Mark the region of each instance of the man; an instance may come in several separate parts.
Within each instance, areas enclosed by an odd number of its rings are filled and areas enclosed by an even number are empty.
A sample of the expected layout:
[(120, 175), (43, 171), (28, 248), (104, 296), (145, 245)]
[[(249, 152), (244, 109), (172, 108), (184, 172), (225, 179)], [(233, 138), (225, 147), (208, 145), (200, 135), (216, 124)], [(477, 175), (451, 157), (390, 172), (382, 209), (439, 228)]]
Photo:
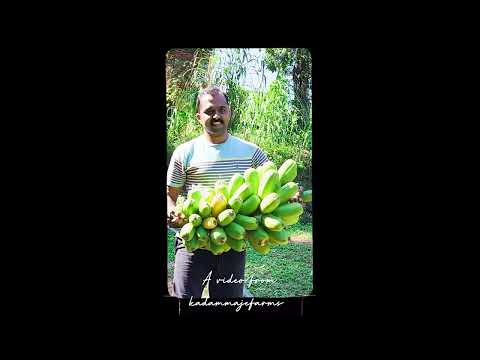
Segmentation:
[[(177, 147), (172, 155), (167, 174), (167, 208), (169, 216), (169, 226), (179, 229), (187, 220), (180, 217), (175, 211), (176, 198), (181, 194), (185, 196), (194, 185), (213, 188), (216, 180), (225, 180), (227, 183), (234, 173), (243, 174), (245, 170), (251, 167), (256, 168), (269, 160), (259, 147), (229, 134), (227, 130), (231, 116), (231, 112), (227, 96), (218, 87), (208, 87), (199, 93), (197, 100), (196, 118), (203, 127), (203, 134), (196, 138)], [(203, 285), (209, 284), (209, 297), (216, 298), (243, 297), (243, 283), (245, 268), (245, 252), (240, 253), (232, 250), (220, 255), (214, 255), (209, 251), (202, 248), (190, 253), (186, 250), (180, 239), (176, 237), (175, 261), (173, 287), (175, 296), (181, 298), (201, 298)], [(217, 283), (217, 279), (232, 280), (229, 282), (221, 282)]]

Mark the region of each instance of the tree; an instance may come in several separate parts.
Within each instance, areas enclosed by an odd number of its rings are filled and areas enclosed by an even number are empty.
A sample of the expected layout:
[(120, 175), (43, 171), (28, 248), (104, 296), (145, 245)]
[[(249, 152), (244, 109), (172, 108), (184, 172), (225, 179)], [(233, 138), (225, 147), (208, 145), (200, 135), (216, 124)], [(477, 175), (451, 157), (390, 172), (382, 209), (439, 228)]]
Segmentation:
[(166, 75), (167, 97), (167, 109), (179, 108), (180, 109), (189, 104), (192, 91), (197, 91), (208, 84), (208, 76), (209, 58), (213, 51), (212, 48), (176, 48), (168, 51), (166, 58)]
[(192, 72), (198, 67), (202, 59), (208, 58), (212, 52), (213, 49), (207, 48), (202, 49), (192, 48), (176, 48), (168, 51), (166, 59), (166, 73), (167, 87), (169, 86), (172, 80), (178, 80), (176, 86), (183, 88), (187, 87), (189, 85), (188, 80), (190, 80)]
[(301, 111), (303, 122), (302, 127), (305, 127), (309, 118), (311, 103), (311, 99), (310, 95), (311, 89), (311, 71), (312, 65), (311, 56), (309, 50), (304, 48), (270, 48), (266, 50), (265, 66), (272, 72), (277, 71), (292, 77), (293, 81), (294, 105)]

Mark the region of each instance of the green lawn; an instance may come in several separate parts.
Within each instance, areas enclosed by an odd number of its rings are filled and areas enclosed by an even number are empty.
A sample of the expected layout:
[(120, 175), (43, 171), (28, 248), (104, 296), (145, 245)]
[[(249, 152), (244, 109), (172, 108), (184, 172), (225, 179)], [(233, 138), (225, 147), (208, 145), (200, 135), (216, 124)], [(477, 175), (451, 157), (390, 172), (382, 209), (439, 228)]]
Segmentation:
[(168, 249), (167, 247), (168, 255), (168, 261), (169, 263), (174, 261), (175, 257), (174, 249), (175, 243), (175, 239), (174, 234), (170, 231), (167, 232), (168, 242)]
[[(271, 252), (267, 255), (262, 255), (257, 253), (250, 247), (247, 248), (247, 257), (245, 273), (246, 286), (253, 296), (260, 297), (288, 297), (308, 295), (312, 290), (312, 248), (311, 241), (304, 242), (290, 242), (286, 245), (273, 247)], [(305, 224), (299, 223), (290, 227), (292, 237), (304, 240), (312, 240), (312, 224)], [(174, 248), (174, 238), (173, 233), (168, 232), (168, 248), (169, 278), (173, 277)], [(264, 282), (258, 281), (255, 284), (255, 279), (260, 280), (264, 280)], [(251, 285), (248, 283), (252, 279)], [(271, 280), (271, 282), (266, 282), (266, 280)]]

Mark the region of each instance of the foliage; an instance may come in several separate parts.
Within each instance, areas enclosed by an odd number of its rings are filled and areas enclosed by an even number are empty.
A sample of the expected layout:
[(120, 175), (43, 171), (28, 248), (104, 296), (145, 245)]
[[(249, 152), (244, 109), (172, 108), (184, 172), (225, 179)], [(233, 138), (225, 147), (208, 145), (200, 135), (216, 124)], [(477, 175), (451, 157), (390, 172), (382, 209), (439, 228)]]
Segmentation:
[(292, 72), (294, 61), (294, 49), (284, 48), (270, 48), (266, 49), (266, 53), (265, 62), (266, 66), (269, 70), (273, 72), (275, 71), (279, 71), (285, 74), (288, 74)]
[[(300, 119), (305, 119), (308, 115), (311, 109), (310, 102), (311, 104), (311, 78), (312, 64), (311, 55), (308, 49), (302, 48), (295, 48), (283, 49), (271, 48), (266, 50), (266, 54), (265, 63), (268, 69), (272, 71), (278, 71), (291, 78), (293, 82), (294, 102), (300, 114), (303, 114)], [(300, 125), (303, 129), (307, 126), (307, 122), (301, 120)]]

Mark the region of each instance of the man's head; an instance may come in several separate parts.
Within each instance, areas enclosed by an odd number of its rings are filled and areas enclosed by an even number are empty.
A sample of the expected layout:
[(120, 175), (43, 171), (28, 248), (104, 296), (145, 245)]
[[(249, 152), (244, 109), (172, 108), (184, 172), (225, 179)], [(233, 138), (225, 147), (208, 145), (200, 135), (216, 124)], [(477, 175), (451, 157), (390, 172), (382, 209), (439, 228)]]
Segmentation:
[(206, 132), (211, 135), (215, 136), (222, 135), (226, 135), (231, 115), (230, 107), (228, 103), (228, 99), (225, 93), (224, 93), (217, 87), (211, 86), (200, 91), (197, 97), (196, 108), (197, 112), (196, 117)]

